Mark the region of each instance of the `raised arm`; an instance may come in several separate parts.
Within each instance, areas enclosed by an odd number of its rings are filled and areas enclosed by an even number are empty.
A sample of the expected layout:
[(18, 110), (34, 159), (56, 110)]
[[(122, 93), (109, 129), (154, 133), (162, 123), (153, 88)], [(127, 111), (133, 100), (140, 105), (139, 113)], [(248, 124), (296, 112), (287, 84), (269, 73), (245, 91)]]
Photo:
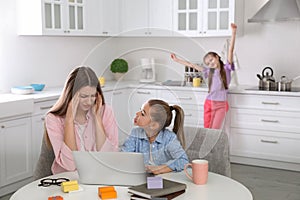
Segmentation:
[(237, 25), (233, 23), (231, 25), (232, 33), (229, 47), (228, 51), (228, 55), (227, 59), (230, 64), (234, 63), (233, 62), (233, 56), (235, 41), (236, 35)]
[(203, 71), (203, 67), (196, 64), (194, 64), (190, 62), (180, 59), (173, 53), (172, 52), (171, 57), (174, 61), (183, 65), (186, 66), (190, 67), (199, 71)]

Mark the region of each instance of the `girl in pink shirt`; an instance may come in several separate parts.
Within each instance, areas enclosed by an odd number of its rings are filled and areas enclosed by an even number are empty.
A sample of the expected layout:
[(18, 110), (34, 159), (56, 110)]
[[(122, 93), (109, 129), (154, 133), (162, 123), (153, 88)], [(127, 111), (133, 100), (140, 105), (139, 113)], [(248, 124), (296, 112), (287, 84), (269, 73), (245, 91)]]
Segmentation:
[(70, 73), (66, 81), (62, 94), (57, 102), (50, 110), (46, 116), (45, 123), (46, 131), (55, 154), (55, 159), (52, 165), (52, 173), (55, 174), (67, 171), (75, 171), (76, 167), (72, 155), (72, 151), (118, 151), (118, 131), (114, 115), (111, 107), (105, 104), (103, 94), (97, 77), (95, 73), (91, 68), (82, 66), (75, 69)]

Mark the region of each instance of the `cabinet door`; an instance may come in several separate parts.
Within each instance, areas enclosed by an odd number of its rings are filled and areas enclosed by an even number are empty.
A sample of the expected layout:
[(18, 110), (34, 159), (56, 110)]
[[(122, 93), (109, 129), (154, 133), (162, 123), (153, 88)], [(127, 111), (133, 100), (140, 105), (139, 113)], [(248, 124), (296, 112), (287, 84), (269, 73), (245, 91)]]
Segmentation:
[(148, 31), (149, 36), (172, 36), (173, 22), (172, 24), (173, 14), (173, 0), (149, 0), (149, 23), (148, 25), (149, 29), (149, 33)]
[[(43, 16), (43, 34), (63, 34), (64, 30), (65, 22), (63, 19), (66, 17), (64, 11), (64, 5), (65, 7), (63, 0), (44, 0), (43, 3), (43, 12), (42, 10)], [(34, 6), (33, 2), (32, 4), (31, 2), (32, 6)]]
[(147, 36), (148, 34), (148, 0), (123, 0), (121, 3), (121, 14), (122, 36)]
[(100, 3), (101, 3), (100, 8), (100, 22), (101, 30), (100, 34), (104, 36), (115, 36), (119, 34), (120, 32), (120, 0), (101, 0)]
[(24, 118), (1, 122), (0, 123), (0, 162), (1, 160), (0, 167), (1, 165), (0, 172), (1, 175), (0, 180), (0, 185), (8, 185), (10, 184), (32, 176), (32, 164), (31, 135), (31, 122), (29, 116), (28, 118)]
[(234, 23), (234, 0), (204, 0), (203, 3), (204, 3), (203, 8), (203, 25), (202, 32), (204, 35), (211, 36), (222, 36), (231, 35), (231, 30), (230, 23)]
[(129, 90), (124, 89), (122, 90), (117, 90), (112, 92), (112, 97), (111, 101), (115, 116), (119, 132), (119, 142), (120, 146), (125, 140), (130, 133), (131, 130), (133, 126), (133, 120), (129, 115), (129, 103), (127, 99), (128, 99)]
[(36, 165), (40, 155), (41, 148), (43, 135), (44, 133), (44, 119), (45, 119), (44, 115), (38, 115), (32, 117), (32, 156), (33, 170), (35, 170)]
[(174, 0), (174, 30), (178, 33), (175, 35), (180, 36), (195, 36), (199, 35), (199, 31), (201, 31), (202, 27), (202, 1), (198, 0)]

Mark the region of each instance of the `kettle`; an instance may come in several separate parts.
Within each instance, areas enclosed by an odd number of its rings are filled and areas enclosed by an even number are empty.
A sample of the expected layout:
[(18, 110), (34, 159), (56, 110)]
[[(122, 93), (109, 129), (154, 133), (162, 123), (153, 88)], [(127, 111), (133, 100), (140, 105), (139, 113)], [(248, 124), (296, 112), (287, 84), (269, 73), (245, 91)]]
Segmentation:
[[(277, 90), (276, 86), (277, 86), (275, 79), (273, 76), (273, 69), (270, 67), (265, 67), (262, 71), (262, 75), (260, 80), (259, 81), (259, 89), (262, 90), (275, 91)], [(269, 73), (270, 71), (270, 75)]]

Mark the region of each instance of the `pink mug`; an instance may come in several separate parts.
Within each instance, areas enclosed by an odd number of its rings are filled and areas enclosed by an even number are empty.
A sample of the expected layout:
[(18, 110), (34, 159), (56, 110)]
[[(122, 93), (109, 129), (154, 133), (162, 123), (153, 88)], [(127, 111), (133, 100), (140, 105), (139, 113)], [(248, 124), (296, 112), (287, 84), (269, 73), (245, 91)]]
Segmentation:
[[(200, 185), (206, 184), (208, 176), (208, 162), (207, 160), (199, 159), (195, 159), (197, 160), (193, 160), (192, 163), (189, 163), (185, 165), (184, 169), (186, 176), (192, 180), (195, 184)], [(187, 168), (188, 168), (191, 167), (192, 169), (192, 176), (188, 173)]]

